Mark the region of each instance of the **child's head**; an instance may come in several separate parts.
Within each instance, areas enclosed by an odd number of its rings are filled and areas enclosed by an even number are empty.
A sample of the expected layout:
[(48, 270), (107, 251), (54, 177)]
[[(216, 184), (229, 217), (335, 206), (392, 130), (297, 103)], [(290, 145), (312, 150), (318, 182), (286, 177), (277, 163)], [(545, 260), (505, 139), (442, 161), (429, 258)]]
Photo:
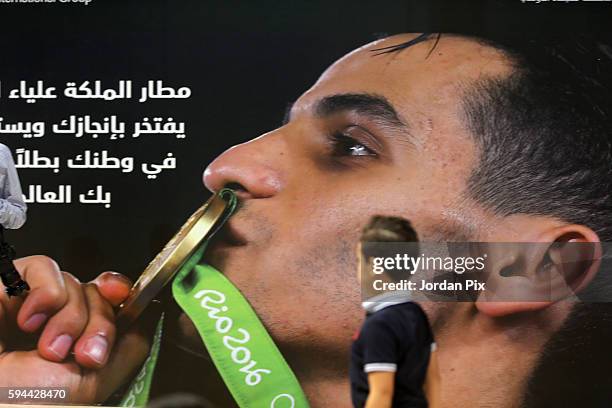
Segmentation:
[[(372, 217), (362, 231), (358, 248), (359, 270), (358, 272), (360, 281), (362, 276), (371, 276), (372, 267), (374, 258), (387, 257), (394, 257), (397, 253), (398, 246), (389, 247), (379, 243), (393, 243), (418, 242), (418, 237), (416, 232), (409, 221), (404, 218), (392, 216), (382, 216), (378, 215)], [(388, 270), (385, 274), (395, 281), (401, 279), (402, 271)], [(404, 249), (408, 249), (415, 253), (407, 254), (410, 256), (418, 256), (418, 245), (415, 244)]]

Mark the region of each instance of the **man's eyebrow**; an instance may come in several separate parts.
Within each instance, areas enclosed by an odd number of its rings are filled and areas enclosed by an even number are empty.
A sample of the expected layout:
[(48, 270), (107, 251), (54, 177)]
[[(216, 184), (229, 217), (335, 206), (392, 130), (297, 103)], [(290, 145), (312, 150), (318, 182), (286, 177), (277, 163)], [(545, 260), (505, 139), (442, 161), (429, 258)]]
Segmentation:
[[(317, 101), (313, 106), (314, 114), (319, 117), (327, 117), (337, 113), (350, 111), (370, 117), (382, 125), (396, 128), (403, 130), (408, 129), (408, 124), (402, 119), (393, 106), (384, 96), (367, 93), (347, 93), (327, 96)], [(289, 123), (292, 104), (290, 104), (286, 111), (284, 123)]]

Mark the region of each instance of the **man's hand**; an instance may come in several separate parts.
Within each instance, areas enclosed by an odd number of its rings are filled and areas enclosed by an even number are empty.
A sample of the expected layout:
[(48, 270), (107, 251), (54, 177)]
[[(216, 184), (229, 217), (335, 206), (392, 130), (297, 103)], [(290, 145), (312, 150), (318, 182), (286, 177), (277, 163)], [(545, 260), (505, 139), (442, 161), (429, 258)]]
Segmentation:
[(70, 402), (90, 403), (103, 401), (117, 388), (131, 378), (147, 356), (149, 348), (149, 338), (134, 329), (116, 338), (114, 307), (118, 306), (127, 296), (131, 285), (128, 279), (119, 274), (107, 272), (100, 275), (90, 283), (82, 284), (72, 275), (61, 271), (55, 261), (43, 256), (34, 256), (16, 260), (14, 265), (32, 289), (25, 298), (7, 298), (1, 285), (0, 304), (0, 386), (25, 387), (67, 387)]

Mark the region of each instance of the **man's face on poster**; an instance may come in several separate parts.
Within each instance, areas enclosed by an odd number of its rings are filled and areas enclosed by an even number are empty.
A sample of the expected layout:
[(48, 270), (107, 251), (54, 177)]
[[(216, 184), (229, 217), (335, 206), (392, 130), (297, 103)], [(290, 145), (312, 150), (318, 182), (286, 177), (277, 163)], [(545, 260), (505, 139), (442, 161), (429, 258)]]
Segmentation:
[(484, 75), (505, 75), (509, 69), (503, 57), (496, 51), (466, 40), (449, 38), (440, 42), (431, 56), (431, 42), (419, 44), (399, 54), (377, 54), (374, 49), (401, 42), (411, 36), (390, 38), (358, 49), (335, 63), (292, 106), (282, 127), (226, 151), (209, 166), (204, 175), (204, 183), (213, 192), (225, 185), (237, 187), (243, 206), (230, 221), (224, 238), (210, 248), (209, 261), (225, 273), (247, 297), (285, 352), (305, 355), (311, 361), (311, 348), (335, 355), (346, 355), (348, 343), (361, 318), (359, 286), (355, 274), (357, 263), (355, 248), (361, 228), (372, 214), (398, 215), (410, 219), (422, 240), (438, 240), (462, 231), (474, 231), (484, 216), (464, 200), (465, 184), (476, 163), (475, 146), (461, 119), (460, 98), (464, 85)]

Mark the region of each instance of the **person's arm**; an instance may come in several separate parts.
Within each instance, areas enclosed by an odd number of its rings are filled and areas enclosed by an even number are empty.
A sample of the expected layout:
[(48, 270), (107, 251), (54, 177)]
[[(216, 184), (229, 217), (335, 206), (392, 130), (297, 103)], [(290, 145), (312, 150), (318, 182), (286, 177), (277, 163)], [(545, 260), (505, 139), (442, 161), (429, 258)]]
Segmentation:
[(366, 320), (360, 335), (363, 346), (363, 372), (367, 375), (368, 387), (368, 395), (365, 406), (367, 408), (392, 407), (395, 389), (395, 376), (398, 368), (397, 364), (400, 358), (400, 344), (411, 344), (410, 334), (403, 333), (398, 323), (402, 316), (390, 310), (378, 312)]
[(391, 408), (393, 399), (394, 392), (395, 372), (376, 371), (368, 373), (368, 382), (370, 391), (364, 408)]
[(27, 207), (24, 201), (21, 186), (10, 150), (3, 145), (0, 145), (0, 166), (5, 169), (6, 175), (4, 185), (0, 186), (0, 225), (7, 229), (18, 229), (25, 223)]
[(440, 401), (440, 376), (436, 348), (436, 344), (432, 342), (432, 346), (430, 358), (424, 386), (424, 391), (430, 408), (435, 408), (439, 407)]

